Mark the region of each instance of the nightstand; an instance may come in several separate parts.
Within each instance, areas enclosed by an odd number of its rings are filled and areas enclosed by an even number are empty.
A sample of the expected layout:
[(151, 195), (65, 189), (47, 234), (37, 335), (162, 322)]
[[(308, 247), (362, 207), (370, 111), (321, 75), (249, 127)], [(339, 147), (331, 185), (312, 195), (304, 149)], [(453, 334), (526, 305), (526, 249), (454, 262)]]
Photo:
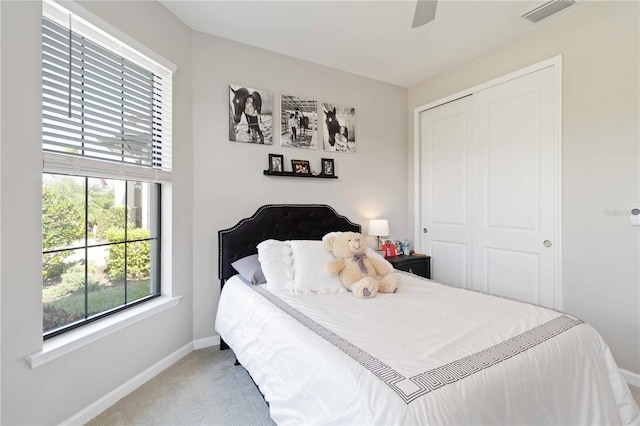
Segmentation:
[(412, 273), (416, 275), (430, 279), (431, 278), (430, 263), (430, 256), (422, 255), (399, 255), (401, 256), (387, 257), (386, 260), (390, 262), (394, 268), (400, 270)]

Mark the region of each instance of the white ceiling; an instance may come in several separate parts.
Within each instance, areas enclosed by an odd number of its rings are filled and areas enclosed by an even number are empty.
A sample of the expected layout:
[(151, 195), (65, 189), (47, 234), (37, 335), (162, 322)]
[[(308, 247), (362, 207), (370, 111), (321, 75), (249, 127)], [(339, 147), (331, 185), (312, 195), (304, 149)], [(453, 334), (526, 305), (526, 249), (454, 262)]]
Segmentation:
[(241, 1), (190, 1), (160, 0), (160, 2), (192, 29), (341, 70), (406, 87), (413, 85), (489, 51), (511, 40), (566, 16), (585, 3), (580, 2), (536, 24), (524, 20), (520, 15), (545, 2), (543, 0), (527, 1), (480, 1), (439, 0), (435, 20), (422, 27), (410, 29), (416, 4), (414, 0), (378, 1), (363, 0), (355, 1)]

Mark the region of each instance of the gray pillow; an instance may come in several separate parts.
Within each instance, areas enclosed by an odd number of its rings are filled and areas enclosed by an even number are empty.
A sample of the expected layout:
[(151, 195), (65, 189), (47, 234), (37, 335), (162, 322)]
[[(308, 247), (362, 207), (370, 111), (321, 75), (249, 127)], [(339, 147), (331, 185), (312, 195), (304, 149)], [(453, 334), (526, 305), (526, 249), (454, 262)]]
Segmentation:
[(254, 254), (240, 259), (236, 261), (231, 264), (243, 279), (252, 284), (263, 284), (267, 282), (265, 278), (258, 259), (258, 255)]

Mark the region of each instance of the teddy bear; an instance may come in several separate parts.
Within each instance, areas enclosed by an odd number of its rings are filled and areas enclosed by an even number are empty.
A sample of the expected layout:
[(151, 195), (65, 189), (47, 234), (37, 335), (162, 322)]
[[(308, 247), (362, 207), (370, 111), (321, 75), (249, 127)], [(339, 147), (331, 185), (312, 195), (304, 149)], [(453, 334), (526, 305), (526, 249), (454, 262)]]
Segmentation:
[[(400, 274), (391, 273), (393, 269), (389, 263), (366, 255), (367, 247), (365, 238), (362, 234), (354, 232), (333, 232), (324, 236), (322, 240), (326, 249), (332, 252), (336, 259), (331, 260), (325, 267), (325, 272), (331, 276), (339, 275), (342, 285), (353, 293), (357, 298), (372, 298), (379, 292), (384, 293), (394, 293), (398, 290), (400, 283)], [(383, 277), (378, 281), (377, 276)]]

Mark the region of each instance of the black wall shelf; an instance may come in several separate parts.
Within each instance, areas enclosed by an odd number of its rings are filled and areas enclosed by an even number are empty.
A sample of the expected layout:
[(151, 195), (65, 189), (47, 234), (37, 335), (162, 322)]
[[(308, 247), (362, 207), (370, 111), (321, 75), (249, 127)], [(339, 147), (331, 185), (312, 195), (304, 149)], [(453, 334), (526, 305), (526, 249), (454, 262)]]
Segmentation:
[(269, 176), (276, 176), (291, 177), (312, 178), (335, 179), (339, 178), (336, 176), (321, 175), (303, 174), (291, 172), (275, 172), (267, 170), (263, 170), (263, 174)]

